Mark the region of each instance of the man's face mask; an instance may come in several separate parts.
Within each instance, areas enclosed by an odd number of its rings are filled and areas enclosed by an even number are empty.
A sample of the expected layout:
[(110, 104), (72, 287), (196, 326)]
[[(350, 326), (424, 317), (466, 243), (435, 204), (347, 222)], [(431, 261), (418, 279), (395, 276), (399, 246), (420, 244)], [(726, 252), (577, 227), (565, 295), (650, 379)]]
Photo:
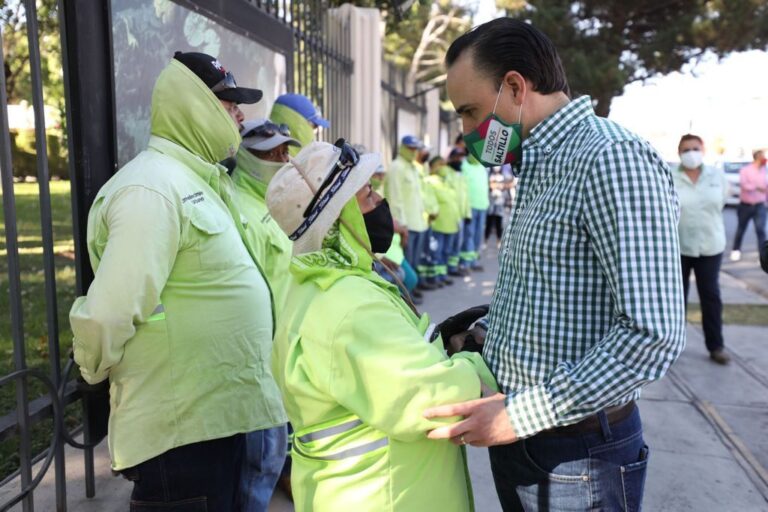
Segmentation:
[(375, 208), (367, 213), (363, 214), (366, 229), (371, 245), (371, 251), (375, 253), (385, 253), (391, 245), (394, 233), (394, 224), (387, 201), (385, 199)]
[(519, 165), (522, 157), (522, 126), (521, 122), (522, 110), (521, 106), (518, 122), (510, 125), (498, 117), (495, 113), (504, 84), (502, 82), (492, 111), (476, 129), (464, 136), (465, 143), (470, 153), (483, 165), (487, 167), (499, 166), (504, 164)]

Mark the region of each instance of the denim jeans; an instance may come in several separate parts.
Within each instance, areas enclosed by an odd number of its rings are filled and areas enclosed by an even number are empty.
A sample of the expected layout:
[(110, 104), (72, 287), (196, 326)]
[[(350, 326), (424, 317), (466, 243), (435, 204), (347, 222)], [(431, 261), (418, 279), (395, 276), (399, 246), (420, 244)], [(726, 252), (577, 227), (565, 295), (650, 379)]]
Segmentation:
[(286, 424), (273, 428), (246, 433), (245, 444), (245, 454), (240, 481), (239, 508), (240, 512), (266, 512), (287, 455), (287, 429)]
[(636, 408), (628, 417), (609, 426), (602, 413), (603, 428), (601, 433), (549, 436), (539, 435), (511, 444), (489, 448), (494, 483), (504, 511), (588, 511), (597, 510), (638, 512), (641, 507), (648, 457), (648, 448), (643, 439), (639, 413)]
[(738, 223), (736, 232), (734, 237), (733, 250), (740, 250), (744, 232), (745, 232), (750, 220), (754, 222), (754, 227), (757, 239), (758, 253), (763, 246), (766, 240), (766, 206), (764, 203), (754, 204), (740, 203), (737, 208)]
[(472, 209), (472, 217), (470, 222), (464, 224), (462, 247), (462, 264), (466, 266), (473, 266), (478, 258), (478, 254), (482, 245), (485, 226), (486, 210)]
[(446, 279), (447, 271), (448, 257), (450, 248), (449, 245), (451, 241), (452, 234), (441, 233), (433, 231), (432, 235), (436, 241), (436, 246), (432, 253), (431, 257), (432, 263), (435, 268), (436, 277), (438, 281)]
[(155, 512), (159, 511), (178, 512), (214, 512), (236, 510), (235, 505), (244, 449), (244, 434), (239, 434), (225, 438), (195, 443), (175, 448), (130, 468), (121, 471), (124, 477), (133, 482), (134, 486), (131, 496), (130, 512)]
[(418, 231), (408, 231), (408, 242), (405, 251), (405, 255), (406, 259), (410, 264), (413, 269), (417, 269), (421, 261), (421, 257), (424, 251), (424, 247), (426, 242), (426, 231), (416, 232)]
[(687, 307), (690, 276), (691, 269), (694, 273), (700, 302), (702, 318), (702, 327), (704, 332), (706, 348), (711, 352), (715, 350), (722, 349), (724, 345), (722, 329), (722, 304), (719, 285), (719, 274), (721, 263), (722, 253), (716, 255), (696, 257), (681, 256), (681, 263), (685, 301)]

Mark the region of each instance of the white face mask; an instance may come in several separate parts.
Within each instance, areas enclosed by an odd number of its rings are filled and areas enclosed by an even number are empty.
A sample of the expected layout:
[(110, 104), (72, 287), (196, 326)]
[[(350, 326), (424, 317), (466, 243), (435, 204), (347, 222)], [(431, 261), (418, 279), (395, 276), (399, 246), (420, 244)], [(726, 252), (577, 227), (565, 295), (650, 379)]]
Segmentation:
[(703, 161), (703, 153), (698, 150), (691, 150), (684, 152), (680, 155), (681, 161), (682, 166), (687, 169), (696, 169), (700, 167)]

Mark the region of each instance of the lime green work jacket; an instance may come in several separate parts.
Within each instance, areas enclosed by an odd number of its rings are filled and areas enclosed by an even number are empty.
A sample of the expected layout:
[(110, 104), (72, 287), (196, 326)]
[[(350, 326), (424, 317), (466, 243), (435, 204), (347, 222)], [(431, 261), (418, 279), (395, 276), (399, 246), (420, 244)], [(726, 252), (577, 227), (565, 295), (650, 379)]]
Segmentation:
[[(274, 103), (270, 113), (269, 118), (273, 123), (280, 124), (284, 124), (288, 126), (292, 137), (300, 142), (302, 148), (315, 140), (315, 134), (313, 129), (309, 122), (298, 112), (282, 104)], [(295, 157), (301, 148), (296, 146), (290, 145), (288, 148), (290, 155)]]
[(292, 254), (292, 243), (271, 216), (266, 205), (265, 195), (268, 184), (274, 174), (283, 164), (260, 160), (242, 147), (237, 154), (237, 166), (232, 175), (242, 212), (246, 217), (253, 228), (251, 232), (254, 237), (253, 245), (257, 259), (264, 270), (268, 282), (273, 293), (275, 307), (279, 311), (283, 304), (290, 280), (289, 270)]
[(471, 209), (469, 205), (469, 200), (466, 180), (462, 172), (456, 171), (452, 168), (448, 167), (451, 171), (445, 175), (446, 184), (449, 184), (456, 194), (458, 204), (459, 214), (461, 219), (471, 219)]
[(425, 207), (422, 192), (421, 175), (418, 164), (414, 160), (404, 157), (402, 153), (406, 152), (408, 148), (402, 147), (400, 153), (394, 160), (385, 176), (384, 186), (385, 194), (390, 206), (391, 212), (395, 220), (409, 230), (417, 232), (427, 231), (428, 226), (425, 214)]
[(422, 165), (420, 170), (422, 198), (425, 211), (424, 215), (427, 222), (429, 225), (429, 215), (437, 216), (439, 212), (439, 203), (434, 188), (429, 185), (429, 174), (428, 165)]
[(487, 210), (490, 204), (489, 197), (489, 187), (488, 170), (481, 164), (476, 162), (471, 164), (468, 158), (462, 164), (462, 173), (466, 180), (470, 209), (479, 210)]
[(273, 324), (270, 290), (243, 237), (249, 228), (238, 212), (233, 184), (219, 161), (234, 153), (240, 138), (234, 123), (208, 88), (182, 64), (174, 60), (158, 77), (153, 96), (150, 146), (122, 168), (100, 190), (88, 215), (87, 244), (95, 276), (86, 296), (76, 299), (70, 312), (75, 358), (84, 379), (91, 384), (110, 379), (109, 447), (113, 469), (119, 470), (133, 466), (176, 447), (279, 425), (286, 419), (269, 364)]
[[(326, 238), (323, 250), (295, 257), (291, 269), (294, 279), (280, 320), (273, 353), (273, 369), (284, 396), (287, 413), (294, 428), (292, 482), (296, 512), (352, 510), (358, 512), (424, 511), (461, 512), (473, 510), (471, 488), (467, 472), (465, 451), (449, 442), (426, 439), (427, 432), (443, 423), (423, 418), (423, 411), (429, 407), (479, 398), (481, 379), (494, 388), (496, 384), (479, 354), (460, 354), (449, 359), (441, 349), (423, 339), (428, 319), (417, 317), (400, 298), (397, 289), (370, 271), (371, 259), (338, 221)], [(354, 199), (342, 210), (342, 216), (367, 243), (362, 217)]]
[(438, 211), (437, 216), (433, 221), (431, 227), (433, 231), (445, 234), (453, 234), (458, 232), (460, 222), (462, 218), (460, 211), (460, 206), (457, 192), (448, 181), (448, 177), (450, 173), (454, 173), (453, 169), (445, 167), (439, 170), (438, 174), (432, 174), (427, 179), (427, 186), (432, 190), (438, 204)]

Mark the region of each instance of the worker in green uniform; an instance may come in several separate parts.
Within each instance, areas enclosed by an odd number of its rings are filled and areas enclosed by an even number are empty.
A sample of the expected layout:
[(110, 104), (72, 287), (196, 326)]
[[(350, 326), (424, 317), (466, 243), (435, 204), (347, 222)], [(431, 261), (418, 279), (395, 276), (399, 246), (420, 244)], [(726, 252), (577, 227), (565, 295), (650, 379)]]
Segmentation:
[(430, 160), (429, 165), (430, 174), (426, 180), (427, 185), (432, 192), (438, 205), (437, 214), (431, 225), (432, 236), (434, 240), (434, 247), (431, 247), (431, 260), (433, 264), (432, 272), (435, 276), (436, 281), (447, 284), (454, 283), (448, 276), (448, 256), (452, 239), (458, 231), (461, 218), (459, 210), (460, 206), (457, 192), (450, 181), (454, 171), (446, 165), (445, 161), (442, 157), (436, 156)]
[(84, 379), (92, 384), (110, 380), (109, 448), (112, 467), (133, 482), (132, 508), (235, 510), (245, 433), (285, 424), (286, 417), (269, 364), (274, 325), (271, 292), (251, 242), (253, 228), (243, 215), (224, 162), (231, 162), (241, 141), (238, 126), (243, 120), (237, 103), (256, 103), (262, 91), (240, 87), (214, 56), (178, 52), (157, 78), (152, 95), (151, 132), (148, 147), (118, 171), (98, 192), (88, 216), (87, 246), (95, 277), (85, 297), (77, 298), (69, 314), (74, 337), (74, 355)]
[(294, 242), (293, 279), (275, 338), (273, 366), (295, 434), (292, 452), (294, 499), (297, 512), (346, 510), (378, 512), (439, 510), (445, 512), (474, 510), (464, 448), (447, 441), (432, 443), (425, 435), (435, 425), (422, 416), (425, 406), (481, 397), (481, 382), (495, 386), (479, 353), (460, 353), (447, 357), (439, 340), (432, 344), (425, 340), (429, 319), (417, 315), (401, 298), (397, 288), (371, 271), (372, 254), (387, 250), (392, 239), (393, 225), (386, 201), (370, 189), (369, 179), (379, 163), (378, 155), (358, 155), (342, 139), (335, 145), (317, 142), (302, 149), (295, 160), (281, 169), (269, 185), (267, 199), (271, 215)]
[[(290, 279), (289, 269), (292, 248), (290, 240), (270, 216), (266, 203), (266, 190), (272, 176), (289, 160), (289, 147), (299, 147), (300, 143), (291, 137), (287, 125), (278, 125), (266, 119), (243, 121), (241, 132), (243, 141), (237, 154), (237, 166), (232, 175), (243, 213), (253, 227), (254, 247), (273, 293), (275, 308), (278, 313), (282, 307)], [(288, 440), (288, 431), (286, 425), (280, 425), (275, 427), (248, 433), (245, 440), (246, 448), (240, 483), (240, 512), (258, 512), (266, 510), (286, 459)]]

